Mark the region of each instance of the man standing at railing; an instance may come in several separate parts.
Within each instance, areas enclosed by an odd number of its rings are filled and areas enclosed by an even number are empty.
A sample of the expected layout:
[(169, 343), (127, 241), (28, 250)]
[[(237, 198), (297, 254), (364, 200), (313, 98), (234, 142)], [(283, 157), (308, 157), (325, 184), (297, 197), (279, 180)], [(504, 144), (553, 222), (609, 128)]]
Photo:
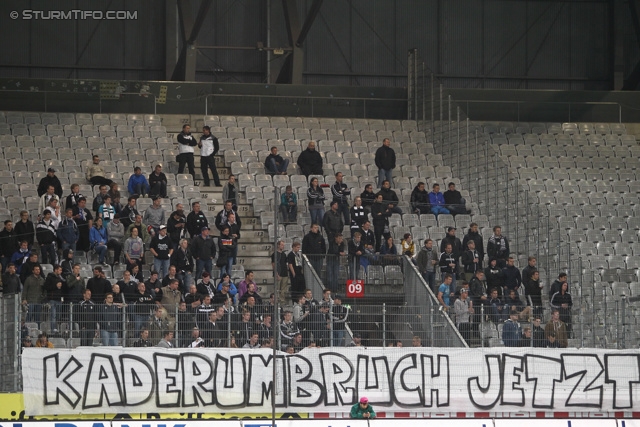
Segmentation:
[(303, 237), (302, 244), (302, 253), (308, 256), (310, 262), (319, 277), (321, 277), (323, 262), (327, 251), (326, 242), (322, 234), (320, 233), (318, 224), (312, 224), (308, 234)]
[(439, 264), (441, 273), (443, 275), (450, 275), (452, 279), (451, 286), (452, 284), (452, 290), (455, 291), (456, 281), (456, 275), (458, 268), (458, 259), (453, 252), (452, 246), (451, 244), (447, 244), (444, 249), (444, 252), (440, 256)]
[(333, 303), (331, 306), (332, 323), (333, 335), (333, 345), (339, 347), (344, 346), (344, 342), (345, 326), (349, 313), (349, 309), (342, 305), (342, 300), (339, 294), (334, 295)]
[(90, 289), (85, 289), (83, 295), (83, 299), (78, 306), (77, 319), (80, 330), (80, 346), (93, 346), (93, 339), (96, 333), (96, 328), (98, 309), (97, 305), (91, 300), (92, 294)]
[(439, 260), (438, 254), (433, 248), (433, 241), (430, 239), (425, 239), (423, 247), (418, 254), (417, 259), (417, 265), (420, 272), (427, 283), (432, 290), (436, 291), (435, 285), (436, 273), (435, 267)]
[(384, 181), (386, 180), (393, 184), (393, 170), (396, 166), (396, 158), (395, 151), (390, 146), (390, 138), (384, 138), (383, 145), (376, 150), (375, 159), (375, 163), (378, 168), (378, 183), (381, 189)]
[(283, 302), (287, 300), (287, 294), (289, 294), (289, 288), (291, 283), (289, 278), (287, 266), (287, 254), (284, 249), (285, 245), (284, 241), (278, 240), (276, 246), (276, 250), (271, 256), (271, 265), (275, 273), (276, 286), (275, 290), (279, 293), (280, 299)]
[(452, 277), (450, 274), (444, 274), (443, 282), (440, 286), (438, 290), (437, 298), (443, 308), (446, 312), (450, 306), (450, 296), (454, 295), (451, 289)]
[(327, 261), (327, 279), (326, 283), (328, 288), (335, 292), (338, 290), (338, 280), (341, 257), (346, 255), (345, 246), (342, 234), (339, 233), (334, 236), (334, 240), (329, 243), (329, 247)]
[(361, 256), (365, 254), (365, 249), (363, 245), (361, 240), (361, 236), (360, 232), (354, 232), (353, 239), (349, 241), (348, 247), (349, 259), (349, 264), (350, 278), (354, 280), (357, 279), (357, 275), (359, 268), (360, 264)]
[(291, 286), (291, 296), (292, 300), (296, 301), (300, 295), (304, 294), (305, 282), (302, 258), (300, 250), (301, 246), (300, 242), (295, 241), (292, 245), (292, 251), (287, 256), (287, 262)]

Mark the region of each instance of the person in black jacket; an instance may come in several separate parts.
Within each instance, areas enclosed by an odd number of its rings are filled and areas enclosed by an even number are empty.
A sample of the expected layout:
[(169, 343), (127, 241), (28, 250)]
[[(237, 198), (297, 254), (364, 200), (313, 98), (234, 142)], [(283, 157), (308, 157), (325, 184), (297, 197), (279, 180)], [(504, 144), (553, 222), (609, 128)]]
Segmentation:
[(76, 321), (79, 325), (80, 331), (80, 346), (93, 346), (93, 338), (95, 337), (97, 326), (97, 314), (98, 308), (92, 300), (92, 293), (90, 289), (85, 289), (83, 293), (83, 300), (78, 304)]
[(556, 293), (560, 291), (564, 283), (566, 283), (568, 278), (567, 273), (563, 272), (559, 273), (558, 278), (551, 285), (548, 294), (549, 300), (551, 300), (552, 296)]
[(443, 194), (445, 201), (445, 207), (449, 210), (452, 215), (461, 214), (467, 214), (471, 212), (466, 209), (466, 202), (459, 191), (457, 191), (455, 187), (455, 183), (451, 182), (448, 185), (448, 190)]
[(1, 266), (0, 273), (4, 272), (12, 257), (15, 252), (18, 248), (18, 240), (16, 236), (15, 230), (13, 228), (13, 222), (10, 220), (4, 220), (4, 229), (0, 233), (0, 258)]
[(497, 265), (497, 259), (490, 259), (489, 264), (484, 270), (485, 275), (487, 282), (487, 287), (490, 289), (494, 288), (498, 290), (498, 295), (501, 297), (507, 294), (503, 294), (504, 286), (504, 273), (502, 269)]
[(216, 187), (220, 187), (221, 185), (215, 162), (215, 157), (219, 150), (219, 142), (217, 138), (211, 134), (210, 127), (205, 125), (203, 128), (203, 133), (198, 144), (201, 150), (201, 171), (203, 176), (204, 186), (210, 186), (210, 181), (208, 171), (210, 168), (213, 178)]
[(514, 290), (518, 291), (518, 289), (522, 284), (522, 279), (521, 274), (518, 268), (514, 266), (514, 261), (513, 257), (509, 257), (507, 261), (507, 266), (503, 269), (504, 275), (504, 280), (505, 294), (508, 294), (510, 290)]
[(232, 267), (234, 263), (234, 256), (237, 246), (237, 240), (231, 236), (229, 226), (224, 226), (218, 239), (218, 260), (216, 264), (220, 268), (221, 274), (220, 279), (226, 273), (231, 275)]
[(361, 232), (355, 232), (352, 239), (349, 242), (348, 246), (349, 262), (349, 266), (350, 278), (354, 280), (357, 279), (357, 274), (360, 264), (360, 257), (365, 254), (365, 249), (361, 239), (362, 237)]
[(315, 141), (310, 141), (306, 150), (302, 151), (298, 158), (297, 163), (298, 166), (301, 170), (302, 174), (306, 176), (307, 178), (311, 175), (323, 175), (323, 162), (322, 158), (320, 154), (316, 149), (316, 145)]
[(167, 222), (167, 231), (172, 242), (175, 248), (177, 247), (181, 239), (185, 238), (187, 233), (186, 224), (186, 218), (184, 214), (183, 205), (179, 203), (176, 206), (176, 210), (172, 212)]
[(111, 283), (106, 279), (101, 266), (96, 266), (93, 271), (94, 275), (91, 279), (88, 280), (86, 288), (90, 290), (94, 300), (97, 301), (103, 301), (107, 293), (111, 292)]
[(55, 175), (56, 170), (52, 168), (48, 168), (47, 175), (43, 177), (40, 181), (37, 189), (38, 197), (42, 197), (46, 193), (49, 186), (54, 186), (54, 192), (61, 200), (63, 192), (60, 180)]
[(440, 256), (439, 263), (441, 274), (443, 276), (447, 274), (451, 275), (452, 279), (451, 286), (450, 284), (451, 289), (455, 289), (456, 283), (456, 276), (458, 269), (458, 259), (453, 252), (452, 244), (446, 244), (444, 251)]
[(192, 253), (196, 261), (196, 274), (195, 279), (196, 281), (201, 278), (203, 271), (211, 274), (213, 265), (212, 264), (216, 254), (216, 246), (212, 239), (209, 235), (210, 231), (209, 227), (204, 226), (196, 237), (192, 239)]
[(6, 270), (2, 276), (2, 283), (0, 289), (4, 295), (17, 294), (21, 291), (21, 287), (22, 287), (19, 276), (16, 273), (16, 266), (12, 263), (8, 263)]
[(186, 227), (189, 234), (192, 239), (199, 235), (202, 229), (209, 226), (208, 221), (204, 213), (201, 209), (199, 202), (192, 202), (192, 210), (187, 216), (187, 222)]
[(35, 232), (35, 228), (33, 222), (30, 221), (29, 216), (29, 212), (25, 210), (20, 212), (20, 221), (17, 222), (14, 227), (17, 239), (20, 241), (27, 241), (29, 249), (31, 248), (34, 242)]
[(170, 264), (176, 267), (177, 277), (183, 284), (183, 294), (185, 295), (189, 293), (190, 286), (193, 282), (193, 256), (189, 247), (189, 242), (185, 239), (181, 239), (176, 249), (172, 254), (170, 260)]
[(182, 128), (182, 132), (177, 137), (179, 152), (175, 160), (179, 163), (178, 174), (183, 174), (185, 167), (185, 163), (188, 167), (189, 172), (195, 180), (194, 148), (198, 143), (190, 131), (190, 125), (186, 124)]
[(475, 249), (475, 242), (471, 240), (467, 242), (467, 249), (462, 255), (461, 260), (464, 270), (465, 277), (464, 277), (466, 281), (470, 281), (474, 275), (478, 272), (482, 272), (481, 264), (478, 253)]
[(150, 188), (149, 197), (153, 199), (157, 196), (163, 198), (167, 198), (167, 179), (166, 175), (162, 171), (162, 165), (158, 164), (150, 175), (148, 180)]
[(216, 215), (215, 222), (216, 228), (218, 228), (221, 232), (223, 228), (228, 226), (228, 217), (231, 213), (235, 214), (235, 219), (238, 225), (238, 227), (242, 227), (241, 219), (237, 212), (233, 208), (233, 203), (230, 201), (225, 201), (223, 209)]
[(302, 241), (302, 251), (309, 259), (311, 264), (320, 278), (321, 276), (323, 262), (327, 249), (325, 240), (322, 234), (320, 233), (318, 224), (312, 224), (308, 233), (304, 237)]
[(331, 241), (336, 234), (342, 233), (344, 226), (343, 218), (339, 211), (339, 203), (336, 201), (332, 201), (330, 206), (330, 210), (326, 212), (323, 218), (323, 227), (327, 235), (328, 240)]
[(45, 290), (50, 308), (50, 328), (54, 333), (58, 331), (57, 325), (58, 313), (61, 309), (62, 304), (64, 301), (64, 297), (67, 291), (67, 282), (62, 276), (62, 267), (59, 265), (54, 265), (53, 272), (49, 273), (45, 281)]
[(265, 160), (264, 164), (267, 171), (272, 175), (286, 175), (289, 163), (289, 159), (283, 159), (278, 153), (277, 147), (273, 146), (270, 150), (270, 153)]
[(375, 251), (379, 252), (382, 245), (382, 236), (384, 235), (385, 240), (391, 236), (389, 229), (389, 218), (392, 214), (391, 209), (387, 203), (383, 203), (383, 195), (379, 193), (376, 196), (376, 200), (371, 208), (371, 213), (373, 218), (373, 222), (375, 239)]
[(403, 214), (402, 210), (398, 206), (399, 200), (397, 195), (395, 191), (391, 190), (390, 185), (391, 185), (390, 181), (384, 180), (382, 184), (381, 188), (378, 194), (382, 194), (383, 198), (383, 202), (389, 206), (392, 213)]
[(338, 288), (338, 284), (339, 270), (342, 256), (346, 255), (345, 245), (342, 234), (338, 232), (334, 237), (333, 241), (330, 241), (327, 255), (327, 277), (326, 286), (333, 292), (337, 292)]
[(335, 173), (336, 181), (331, 187), (331, 191), (333, 196), (333, 202), (338, 202), (338, 210), (342, 213), (344, 220), (344, 224), (350, 224), (349, 200), (348, 199), (351, 193), (351, 191), (345, 183), (343, 183), (343, 174), (340, 172)]
[(424, 182), (419, 182), (413, 190), (411, 194), (411, 198), (410, 200), (412, 211), (416, 214), (431, 214), (431, 207), (429, 201), (429, 193), (426, 191)]
[(367, 215), (371, 213), (371, 208), (376, 199), (376, 195), (373, 191), (373, 187), (372, 184), (366, 184), (364, 190), (360, 195), (362, 200), (362, 204), (364, 208)]
[(447, 233), (441, 242), (440, 247), (440, 251), (444, 252), (446, 245), (449, 244), (452, 246), (453, 254), (457, 259), (461, 257), (463, 252), (463, 248), (460, 239), (456, 237), (455, 232), (456, 234), (456, 227), (447, 227)]
[(291, 285), (291, 297), (293, 301), (297, 301), (300, 296), (304, 294), (305, 287), (305, 283), (303, 263), (300, 250), (301, 246), (300, 242), (294, 242), (292, 245), (292, 249), (287, 256), (287, 263)]
[(135, 222), (135, 218), (139, 213), (136, 206), (137, 198), (131, 195), (128, 199), (128, 203), (124, 207), (120, 213), (120, 221), (123, 225), (124, 229), (127, 230), (130, 225)]
[(501, 234), (501, 226), (494, 226), (493, 230), (494, 234), (490, 237), (487, 246), (487, 252), (490, 258), (495, 258), (499, 267), (504, 268), (510, 253), (509, 243), (506, 237)]
[(480, 264), (481, 269), (485, 254), (483, 239), (482, 235), (478, 232), (478, 224), (474, 222), (470, 224), (469, 229), (467, 233), (464, 237), (462, 243), (462, 247), (464, 248), (468, 247), (467, 244), (469, 240), (473, 240), (475, 243), (475, 250), (478, 252)]
[(122, 330), (122, 313), (120, 308), (114, 302), (114, 294), (110, 292), (105, 295), (105, 303), (99, 306), (99, 312), (98, 316), (99, 320), (101, 337), (103, 346), (117, 346), (119, 335)]
[(389, 138), (384, 138), (383, 145), (376, 150), (375, 159), (375, 163), (379, 170), (378, 173), (378, 181), (381, 189), (383, 181), (388, 180), (392, 185), (393, 181), (393, 170), (396, 166), (396, 158), (395, 151), (390, 146), (390, 142)]

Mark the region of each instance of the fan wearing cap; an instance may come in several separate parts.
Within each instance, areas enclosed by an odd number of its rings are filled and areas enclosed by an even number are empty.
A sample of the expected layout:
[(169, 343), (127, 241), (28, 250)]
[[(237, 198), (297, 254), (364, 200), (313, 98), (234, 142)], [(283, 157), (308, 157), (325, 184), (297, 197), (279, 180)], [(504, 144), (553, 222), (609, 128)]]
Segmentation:
[(38, 197), (42, 197), (47, 191), (49, 186), (54, 186), (54, 193), (60, 198), (62, 197), (63, 191), (60, 180), (55, 175), (56, 170), (52, 168), (48, 168), (47, 173), (40, 181), (37, 189)]
[(368, 419), (375, 418), (376, 414), (372, 406), (370, 405), (367, 397), (361, 397), (358, 403), (352, 406), (350, 413), (350, 418), (363, 419)]

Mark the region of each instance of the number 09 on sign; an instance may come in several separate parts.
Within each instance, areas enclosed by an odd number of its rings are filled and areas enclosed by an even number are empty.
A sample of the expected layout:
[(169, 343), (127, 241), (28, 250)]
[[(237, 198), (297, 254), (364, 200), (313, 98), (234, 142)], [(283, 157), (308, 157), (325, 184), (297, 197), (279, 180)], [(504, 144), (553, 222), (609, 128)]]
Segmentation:
[(364, 298), (364, 280), (348, 280), (346, 287), (346, 298)]

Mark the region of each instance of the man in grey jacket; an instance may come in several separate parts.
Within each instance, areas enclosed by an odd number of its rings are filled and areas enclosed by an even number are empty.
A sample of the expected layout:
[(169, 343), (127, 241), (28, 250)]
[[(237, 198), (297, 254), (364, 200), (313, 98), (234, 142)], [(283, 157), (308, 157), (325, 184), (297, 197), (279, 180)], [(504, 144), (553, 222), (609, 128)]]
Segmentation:
[(165, 211), (161, 206), (162, 198), (160, 197), (156, 197), (153, 202), (153, 204), (146, 209), (143, 219), (143, 222), (148, 225), (152, 226), (156, 233), (159, 231), (159, 227), (166, 224)]
[(174, 347), (172, 342), (173, 338), (173, 332), (168, 330), (163, 332), (163, 337), (159, 342), (156, 347), (167, 348), (172, 348)]
[(120, 214), (116, 214), (113, 219), (107, 226), (107, 234), (108, 238), (107, 247), (114, 250), (114, 261), (113, 265), (118, 265), (120, 262), (120, 256), (121, 256), (125, 233), (124, 226), (120, 221)]
[(433, 248), (433, 241), (430, 239), (426, 239), (422, 248), (418, 254), (417, 259), (417, 265), (420, 272), (431, 289), (436, 293), (436, 273), (435, 266), (437, 265), (439, 258), (438, 253)]

